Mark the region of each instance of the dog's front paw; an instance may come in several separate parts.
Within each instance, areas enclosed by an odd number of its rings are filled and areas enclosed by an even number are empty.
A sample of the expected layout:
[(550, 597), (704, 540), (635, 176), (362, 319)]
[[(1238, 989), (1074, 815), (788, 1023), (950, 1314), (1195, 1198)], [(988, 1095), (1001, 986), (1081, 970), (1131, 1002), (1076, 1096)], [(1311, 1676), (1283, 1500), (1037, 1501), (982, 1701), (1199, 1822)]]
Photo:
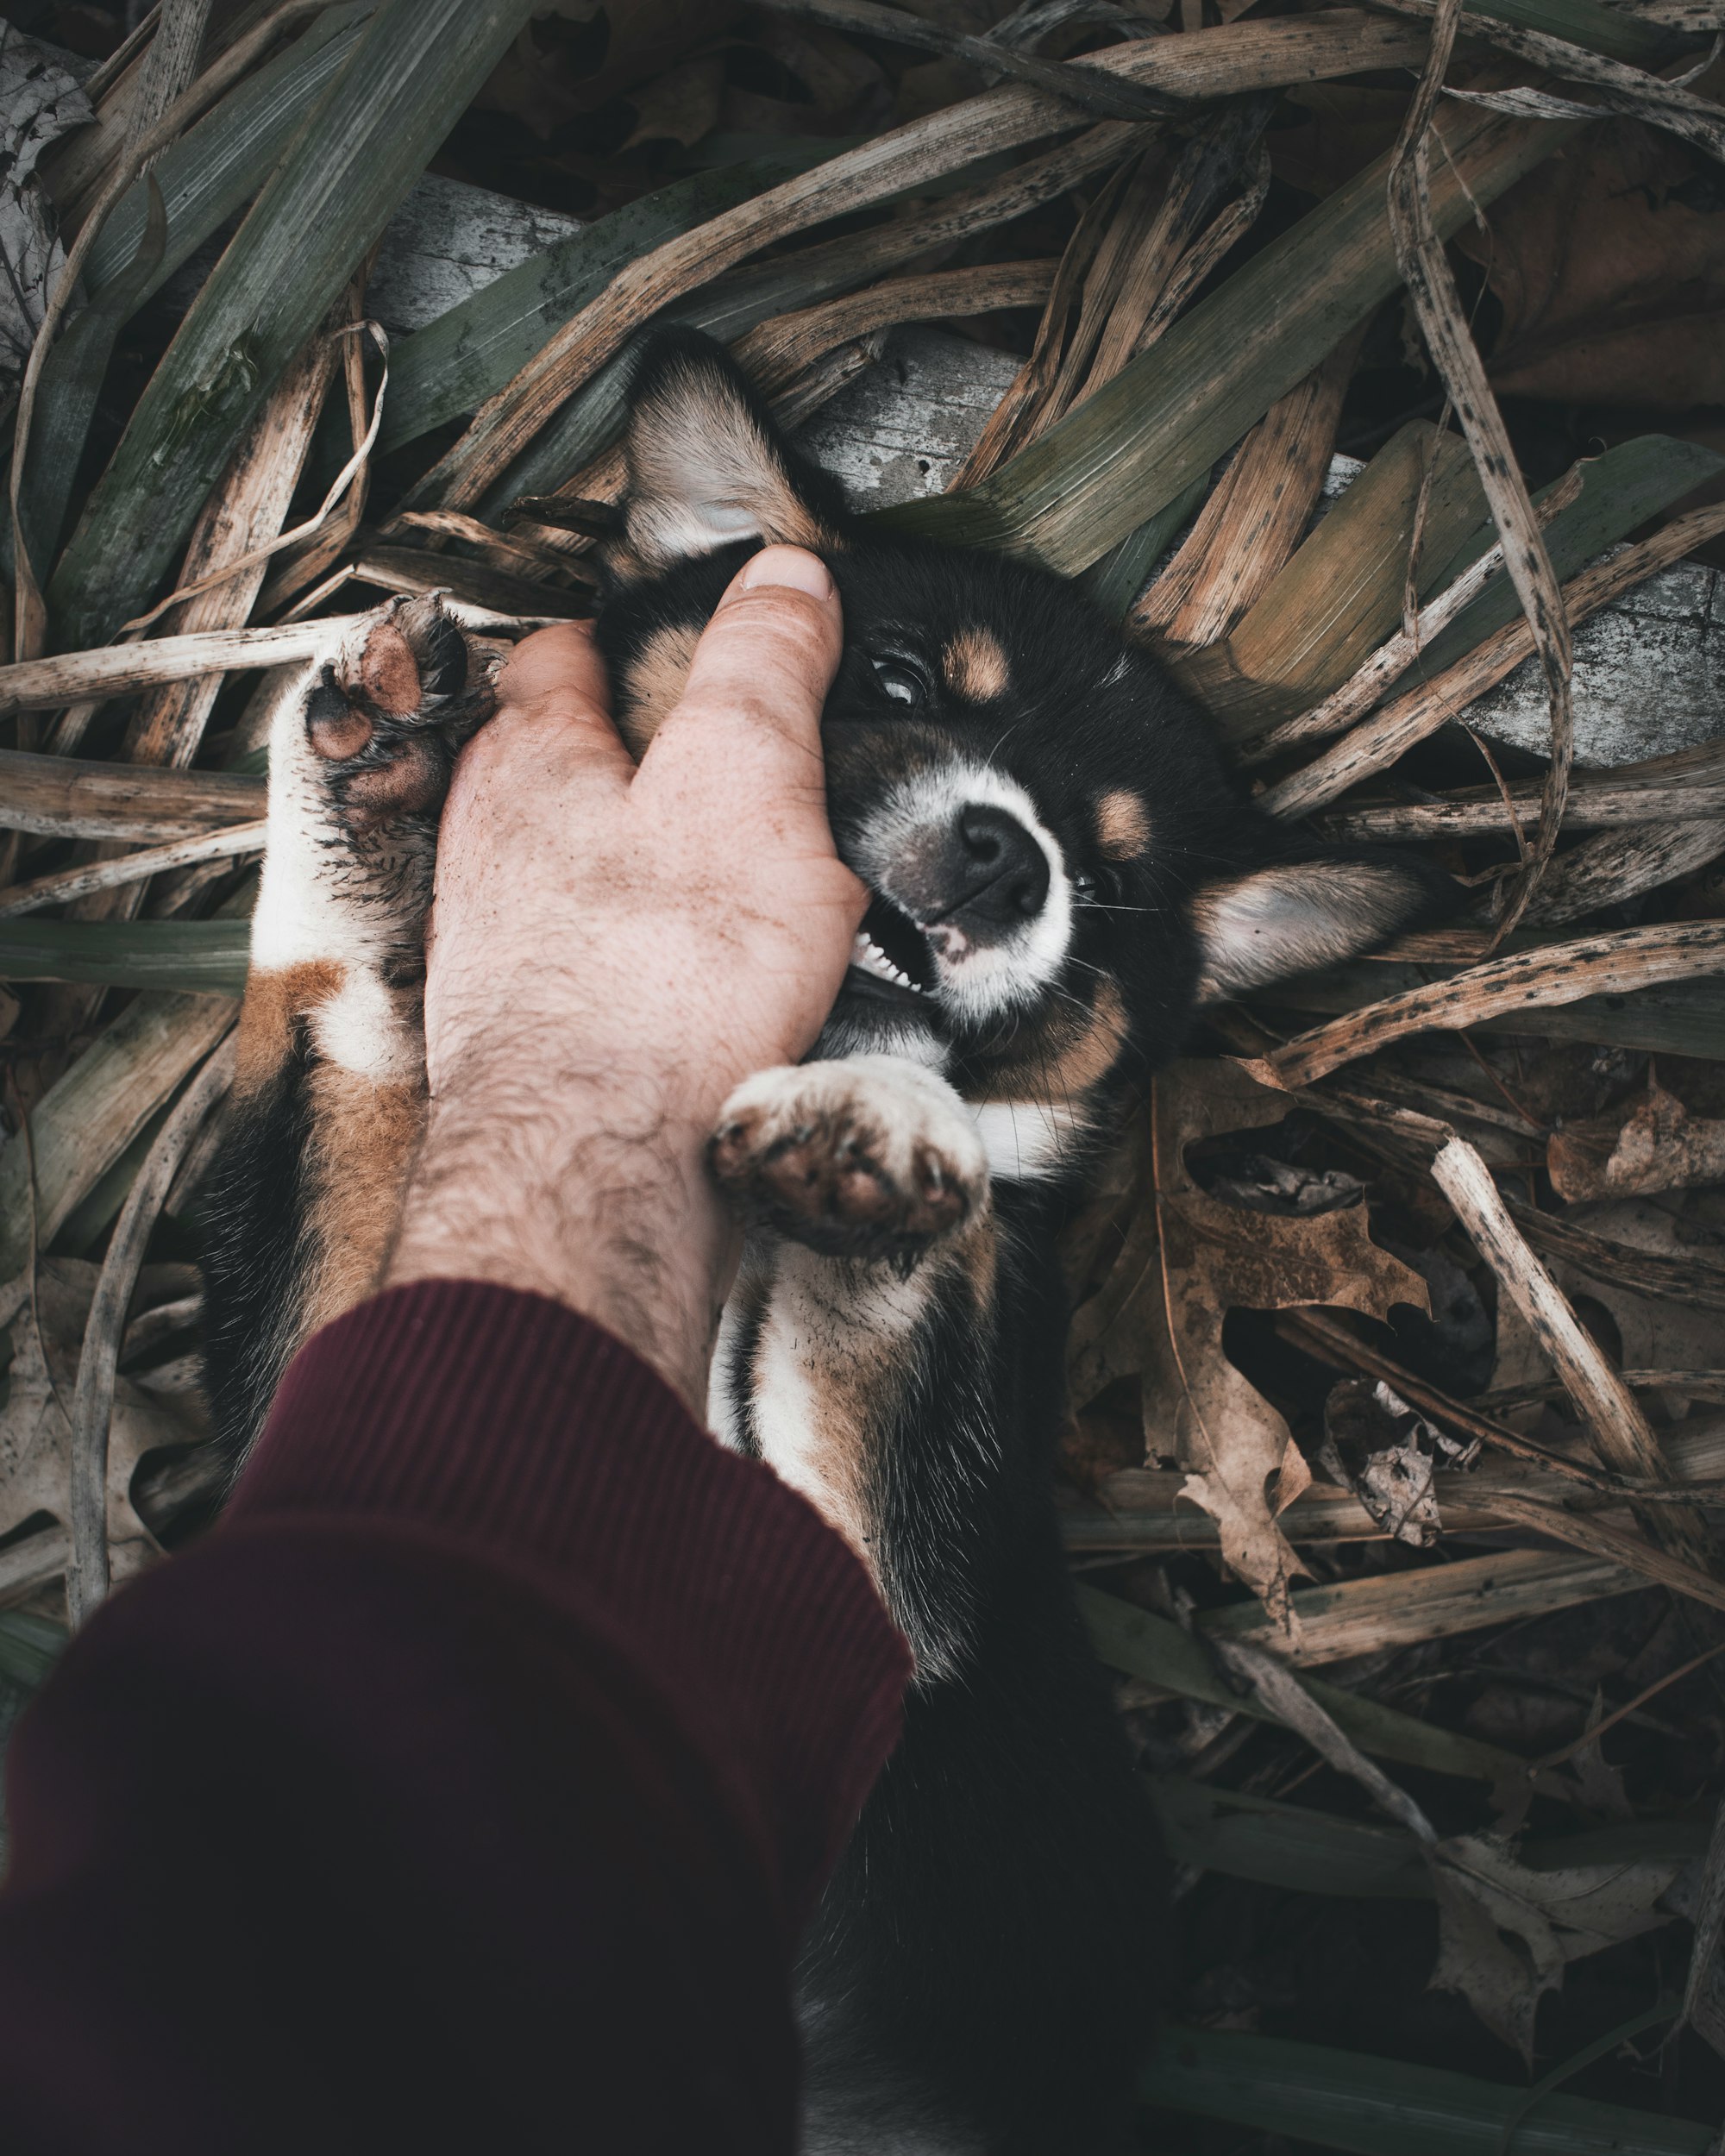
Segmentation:
[(491, 662), (472, 653), (463, 631), (434, 597), (388, 602), (333, 664), (324, 667), (307, 698), (304, 710), (304, 738), (321, 766), (331, 809), (348, 835), (361, 838), (406, 818), (433, 818), (444, 799), (455, 754), (491, 711), (493, 699)]
[(708, 1149), (711, 1169), (745, 1225), (770, 1228), (826, 1255), (913, 1261), (933, 1243), (964, 1226), (988, 1205), (988, 1163), (973, 1122), (945, 1081), (913, 1063), (881, 1056), (768, 1070), (750, 1078), (730, 1097)]

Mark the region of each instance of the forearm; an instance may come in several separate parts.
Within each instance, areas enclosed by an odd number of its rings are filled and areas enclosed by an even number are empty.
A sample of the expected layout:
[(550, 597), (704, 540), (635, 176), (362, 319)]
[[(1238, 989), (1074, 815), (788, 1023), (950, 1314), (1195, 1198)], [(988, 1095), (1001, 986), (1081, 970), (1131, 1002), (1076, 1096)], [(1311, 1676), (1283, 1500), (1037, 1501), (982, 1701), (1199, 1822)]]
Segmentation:
[(687, 1087), (674, 1100), (652, 1079), (567, 1069), (549, 1083), (538, 1073), (529, 1089), (492, 1065), (457, 1075), (446, 1097), (434, 1102), (385, 1281), (393, 1286), (421, 1279), (474, 1279), (545, 1295), (602, 1324), (667, 1379), (696, 1420), (705, 1420), (707, 1368), (723, 1294), (732, 1232), (709, 1183), (701, 1154), (706, 1134), (689, 1109)]

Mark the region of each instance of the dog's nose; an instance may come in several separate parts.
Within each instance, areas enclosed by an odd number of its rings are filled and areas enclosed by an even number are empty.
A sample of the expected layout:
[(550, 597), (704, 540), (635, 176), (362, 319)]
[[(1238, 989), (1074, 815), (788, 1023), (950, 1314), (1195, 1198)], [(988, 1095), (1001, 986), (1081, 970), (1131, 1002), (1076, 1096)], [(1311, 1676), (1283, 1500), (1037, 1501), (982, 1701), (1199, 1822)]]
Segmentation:
[(944, 918), (997, 928), (1015, 925), (1038, 916), (1046, 901), (1051, 883), (1047, 854), (1035, 836), (1009, 812), (990, 805), (971, 804), (959, 812), (944, 860)]

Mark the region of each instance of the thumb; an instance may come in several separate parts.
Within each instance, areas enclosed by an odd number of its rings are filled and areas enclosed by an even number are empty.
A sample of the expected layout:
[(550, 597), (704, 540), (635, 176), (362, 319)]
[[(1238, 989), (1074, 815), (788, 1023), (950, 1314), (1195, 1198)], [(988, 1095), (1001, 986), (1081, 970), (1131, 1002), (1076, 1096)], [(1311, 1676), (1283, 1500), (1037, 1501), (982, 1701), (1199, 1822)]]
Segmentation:
[(699, 641), (680, 702), (655, 737), (642, 769), (695, 756), (719, 769), (726, 758), (743, 752), (751, 762), (762, 750), (781, 762), (786, 750), (817, 788), (821, 783), (819, 725), (824, 703), (839, 665), (843, 635), (842, 610), (832, 576), (817, 555), (798, 548), (769, 545), (750, 559), (734, 579)]

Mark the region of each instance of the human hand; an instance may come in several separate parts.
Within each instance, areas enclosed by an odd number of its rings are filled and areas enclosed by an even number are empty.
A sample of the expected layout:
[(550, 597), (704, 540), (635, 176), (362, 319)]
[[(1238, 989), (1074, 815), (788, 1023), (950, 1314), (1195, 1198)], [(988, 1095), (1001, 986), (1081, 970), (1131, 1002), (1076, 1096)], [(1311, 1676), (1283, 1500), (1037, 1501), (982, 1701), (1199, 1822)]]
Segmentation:
[(725, 1286), (732, 1232), (704, 1169), (704, 1144), (731, 1090), (756, 1069), (797, 1061), (812, 1044), (838, 990), (867, 894), (837, 856), (826, 821), (819, 717), (840, 657), (840, 603), (824, 564), (800, 549), (773, 546), (744, 565), (701, 639), (684, 693), (637, 769), (610, 721), (605, 672), (586, 628), (544, 630), (520, 644), (502, 676), (499, 711), (460, 759), (442, 824), (425, 996), (430, 1119), (387, 1277), (477, 1277), (539, 1290), (603, 1321), (656, 1366), (701, 1415), (712, 1330)]

